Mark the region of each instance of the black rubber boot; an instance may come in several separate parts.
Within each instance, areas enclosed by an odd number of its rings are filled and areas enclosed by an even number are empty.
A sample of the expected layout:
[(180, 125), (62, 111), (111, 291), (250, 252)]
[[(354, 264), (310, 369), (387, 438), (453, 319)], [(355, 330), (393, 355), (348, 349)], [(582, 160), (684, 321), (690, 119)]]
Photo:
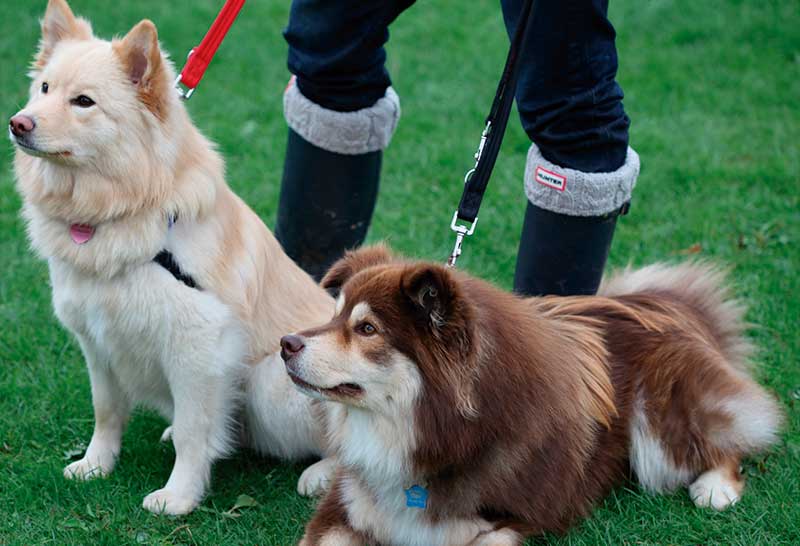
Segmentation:
[(318, 281), (332, 264), (348, 250), (359, 246), (365, 238), (374, 209), (378, 191), (382, 152), (377, 151), (359, 155), (344, 155), (326, 151), (308, 142), (291, 129), (289, 130), (275, 234), (289, 256)]
[(569, 216), (556, 213), (537, 207), (529, 202), (526, 211), (519, 248), (514, 281), (514, 289), (517, 293), (530, 296), (553, 295), (594, 295), (598, 289), (611, 244), (618, 215), (627, 213), (627, 204), (619, 211), (596, 217)]

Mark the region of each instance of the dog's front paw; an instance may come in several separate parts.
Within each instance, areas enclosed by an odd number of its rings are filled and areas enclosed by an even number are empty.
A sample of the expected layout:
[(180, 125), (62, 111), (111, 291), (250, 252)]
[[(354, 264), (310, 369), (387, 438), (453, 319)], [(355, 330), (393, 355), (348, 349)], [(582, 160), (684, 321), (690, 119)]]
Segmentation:
[(194, 510), (198, 504), (198, 500), (190, 496), (181, 495), (166, 488), (164, 488), (151, 493), (144, 498), (143, 504), (143, 508), (149, 511), (157, 514), (172, 515), (176, 516), (188, 514)]
[(115, 461), (115, 457), (94, 457), (84, 456), (83, 458), (70, 464), (64, 468), (63, 474), (66, 479), (87, 480), (101, 477), (105, 477), (111, 473), (114, 467)]
[(307, 468), (301, 475), (298, 481), (297, 490), (301, 496), (319, 496), (325, 493), (328, 489), (333, 478), (335, 470), (335, 459), (329, 457), (321, 460)]
[(743, 486), (743, 482), (729, 479), (721, 471), (713, 470), (703, 474), (694, 482), (688, 488), (690, 496), (696, 506), (704, 508), (709, 507), (721, 512), (739, 501)]
[(517, 533), (510, 529), (502, 529), (498, 530), (480, 534), (467, 546), (517, 546), (522, 544), (522, 537)]
[(171, 426), (167, 426), (169, 427), (166, 427), (162, 434), (160, 438), (160, 442), (167, 443), (171, 441), (172, 440), (173, 432), (173, 427)]

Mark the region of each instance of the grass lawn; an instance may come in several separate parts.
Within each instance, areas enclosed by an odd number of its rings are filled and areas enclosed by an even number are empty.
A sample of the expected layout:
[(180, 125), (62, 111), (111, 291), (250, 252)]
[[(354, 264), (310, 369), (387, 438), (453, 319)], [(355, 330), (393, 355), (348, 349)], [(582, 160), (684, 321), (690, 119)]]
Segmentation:
[[(617, 28), (626, 109), (633, 120), (631, 139), (644, 164), (630, 215), (620, 221), (610, 259), (613, 266), (700, 256), (730, 265), (738, 294), (749, 303), (754, 339), (761, 348), (759, 379), (781, 398), (788, 415), (788, 428), (773, 452), (746, 463), (747, 489), (742, 502), (723, 515), (695, 509), (685, 491), (657, 498), (641, 493), (634, 484), (619, 488), (593, 515), (565, 537), (544, 537), (552, 544), (800, 544), (800, 323), (800, 149), (800, 2), (796, 0), (612, 0), (612, 18)], [(0, 544), (294, 544), (313, 510), (313, 503), (297, 496), (293, 487), (302, 468), (242, 453), (215, 466), (211, 491), (199, 510), (185, 518), (157, 517), (141, 509), (142, 496), (164, 484), (173, 464), (173, 447), (157, 442), (165, 423), (150, 412), (136, 412), (124, 439), (122, 459), (111, 478), (88, 483), (66, 482), (61, 468), (84, 448), (93, 430), (89, 380), (76, 342), (59, 326), (52, 313), (46, 266), (28, 248), (11, 170), (12, 148), (7, 142), (0, 157), (0, 471)], [(388, 63), (403, 104), (403, 118), (385, 160), (381, 194), (370, 240), (387, 239), (400, 252), (443, 261), (452, 244), (448, 226), (501, 68), (507, 42), (497, 1), (427, 0), (403, 15), (393, 27)], [(275, 216), (286, 133), (280, 98), (288, 76), (285, 66), (286, 48), (280, 32), (287, 19), (289, 0), (249, 1), (189, 107), (195, 120), (227, 157), (229, 184), (272, 226)], [(510, 286), (525, 202), (520, 181), (528, 144), (514, 116), (482, 212), (478, 231), (467, 243), (461, 266), (506, 287)], [(90, 18), (99, 36), (120, 35), (145, 16), (157, 22), (164, 47), (179, 61), (200, 38), (223, 0), (185, 2), (73, 0), (74, 11)], [(11, 116), (27, 98), (26, 68), (35, 48), (44, 0), (17, 2), (0, 2), (0, 83), (3, 113)], [(249, 495), (257, 505), (232, 510), (239, 495)]]

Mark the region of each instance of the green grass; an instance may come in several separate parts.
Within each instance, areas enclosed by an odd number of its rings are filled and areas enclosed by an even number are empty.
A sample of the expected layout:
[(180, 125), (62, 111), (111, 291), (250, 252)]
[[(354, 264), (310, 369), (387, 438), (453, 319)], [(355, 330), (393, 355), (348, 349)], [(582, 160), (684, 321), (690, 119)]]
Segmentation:
[[(751, 334), (762, 349), (760, 380), (781, 398), (788, 415), (787, 432), (772, 453), (747, 463), (748, 487), (742, 502), (723, 515), (695, 509), (685, 492), (659, 497), (646, 496), (633, 486), (618, 489), (592, 516), (565, 537), (545, 537), (553, 544), (800, 544), (800, 388), (798, 320), (800, 313), (800, 150), (800, 3), (796, 0), (619, 0), (612, 0), (612, 18), (617, 28), (626, 108), (633, 120), (631, 140), (644, 164), (630, 215), (620, 221), (610, 259), (613, 266), (679, 259), (693, 247), (703, 256), (731, 266), (738, 294), (750, 304), (749, 319), (758, 326)], [(11, 172), (11, 146), (5, 143), (0, 162), (0, 362), (0, 544), (290, 544), (298, 539), (314, 505), (297, 497), (293, 487), (302, 467), (263, 459), (246, 452), (216, 465), (211, 491), (200, 510), (185, 518), (156, 517), (140, 508), (142, 496), (164, 484), (173, 463), (172, 447), (157, 443), (165, 422), (147, 411), (135, 414), (124, 440), (122, 457), (112, 477), (90, 483), (70, 483), (60, 476), (70, 454), (88, 442), (92, 427), (89, 384), (78, 346), (58, 324), (52, 313), (46, 267), (28, 249)], [(427, 0), (404, 14), (393, 27), (388, 63), (403, 104), (403, 119), (385, 159), (381, 196), (369, 239), (386, 239), (402, 253), (443, 260), (452, 244), (448, 224), (505, 56), (506, 41), (497, 1)], [(286, 47), (279, 32), (287, 20), (288, 0), (249, 1), (189, 107), (195, 120), (226, 154), (229, 184), (271, 225), (274, 221), (286, 133), (280, 98), (288, 76), (285, 67)], [(528, 144), (514, 117), (483, 208), (478, 232), (466, 244), (463, 268), (509, 287), (524, 207), (521, 176)], [(113, 3), (97, 0), (74, 0), (75, 11), (90, 17), (99, 36), (123, 33), (144, 16), (157, 22), (164, 45), (178, 61), (199, 40), (222, 0), (196, 0), (193, 4), (152, 0)], [(9, 116), (26, 100), (26, 69), (38, 38), (37, 22), (45, 1), (0, 3), (0, 82), (3, 110)], [(250, 495), (259, 505), (226, 515), (240, 494)]]

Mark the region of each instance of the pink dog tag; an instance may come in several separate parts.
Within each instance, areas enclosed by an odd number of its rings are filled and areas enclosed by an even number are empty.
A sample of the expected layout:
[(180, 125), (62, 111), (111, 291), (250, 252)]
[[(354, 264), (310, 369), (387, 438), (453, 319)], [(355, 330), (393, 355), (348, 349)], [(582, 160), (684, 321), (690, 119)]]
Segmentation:
[(93, 237), (95, 229), (93, 226), (85, 224), (72, 224), (70, 227), (70, 235), (72, 239), (75, 243), (80, 245), (86, 243)]

